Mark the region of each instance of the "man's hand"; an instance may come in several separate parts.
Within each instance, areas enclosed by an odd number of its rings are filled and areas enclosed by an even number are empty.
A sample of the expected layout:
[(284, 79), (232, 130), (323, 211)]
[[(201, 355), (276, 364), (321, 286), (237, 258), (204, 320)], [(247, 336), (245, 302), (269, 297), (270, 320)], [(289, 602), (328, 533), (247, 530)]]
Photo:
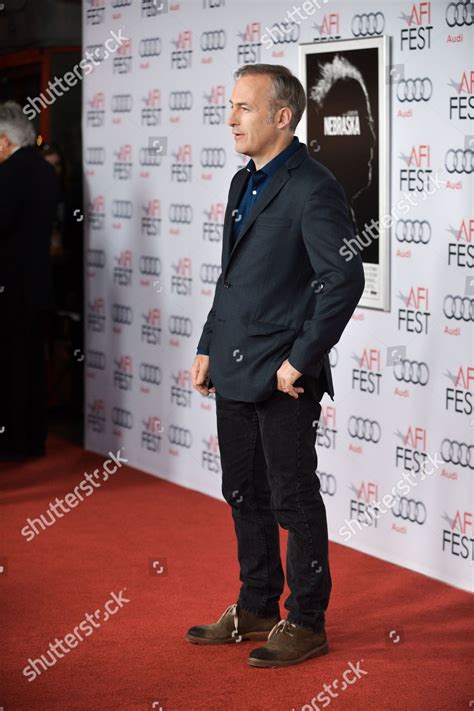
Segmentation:
[(209, 364), (209, 356), (198, 354), (195, 358), (194, 362), (191, 368), (192, 382), (192, 387), (203, 395), (208, 396), (210, 392), (214, 393), (216, 392), (215, 387), (208, 388), (208, 384), (209, 376), (208, 378)]
[(287, 358), (282, 364), (276, 373), (277, 379), (277, 389), (286, 393), (292, 397), (298, 400), (298, 393), (303, 393), (305, 388), (299, 387), (294, 388), (293, 384), (297, 379), (303, 375), (291, 365)]

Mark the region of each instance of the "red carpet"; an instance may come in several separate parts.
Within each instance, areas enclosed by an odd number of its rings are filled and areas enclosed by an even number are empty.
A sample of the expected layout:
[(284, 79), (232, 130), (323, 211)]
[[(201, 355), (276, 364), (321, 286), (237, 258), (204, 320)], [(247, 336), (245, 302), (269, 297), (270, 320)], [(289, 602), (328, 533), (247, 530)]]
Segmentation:
[[(331, 560), (334, 587), (327, 627), (331, 654), (287, 669), (258, 669), (248, 666), (245, 659), (255, 642), (207, 648), (188, 644), (182, 636), (191, 624), (214, 621), (237, 596), (238, 580), (231, 514), (226, 504), (124, 466), (62, 518), (28, 542), (21, 532), (28, 517), (35, 518), (46, 512), (49, 502), (74, 490), (86, 472), (102, 467), (103, 458), (52, 438), (46, 460), (0, 466), (4, 505), (1, 557), (3, 669), (0, 705), (6, 711), (109, 711), (159, 709), (166, 711), (230, 710), (249, 711), (305, 711), (329, 706), (335, 709), (413, 710), (474, 708), (474, 686), (472, 671), (473, 609), (470, 594), (332, 543)], [(62, 639), (76, 627), (84, 639), (71, 649), (31, 682), (22, 673), (28, 662), (46, 654), (50, 642)], [(88, 633), (79, 624), (122, 590), (122, 606), (115, 614)], [(352, 662), (361, 677), (342, 691), (342, 675)], [(163, 574), (152, 573), (153, 559), (157, 571), (165, 563)], [(316, 699), (327, 684), (332, 692)]]

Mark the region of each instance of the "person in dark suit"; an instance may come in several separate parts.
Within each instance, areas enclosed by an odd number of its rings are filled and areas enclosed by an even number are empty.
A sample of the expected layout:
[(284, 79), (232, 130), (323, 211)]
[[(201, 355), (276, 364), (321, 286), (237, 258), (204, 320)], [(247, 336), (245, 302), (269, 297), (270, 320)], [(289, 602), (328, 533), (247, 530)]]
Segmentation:
[[(303, 85), (286, 67), (275, 65), (247, 65), (236, 71), (228, 125), (232, 128), (236, 151), (252, 158), (244, 168), (238, 171), (231, 181), (224, 223), (221, 274), (217, 282), (213, 304), (204, 326), (192, 368), (193, 387), (204, 395), (215, 392), (218, 437), (222, 468), (222, 494), (231, 507), (237, 541), (241, 586), (238, 601), (229, 606), (216, 623), (191, 627), (185, 637), (195, 644), (214, 644), (267, 639), (266, 645), (253, 650), (247, 660), (250, 665), (268, 667), (292, 665), (329, 651), (324, 621), (331, 590), (326, 513), (320, 490), (315, 449), (316, 427), (324, 391), (334, 396), (328, 353), (340, 338), (365, 288), (361, 257), (346, 262), (339, 250), (354, 235), (344, 191), (329, 170), (309, 156), (308, 149), (293, 135), (307, 105)], [(286, 573), (290, 594), (285, 603), (289, 618), (280, 620), (279, 603), (285, 580), (280, 557), (278, 524), (288, 530)]]
[(50, 268), (50, 239), (58, 198), (58, 183), (54, 168), (41, 157), (35, 145), (35, 131), (17, 103), (13, 102), (0, 103), (0, 320), (4, 339), (0, 351), (1, 392), (0, 403), (0, 460), (12, 460), (45, 454), (46, 424), (46, 316), (53, 305)]

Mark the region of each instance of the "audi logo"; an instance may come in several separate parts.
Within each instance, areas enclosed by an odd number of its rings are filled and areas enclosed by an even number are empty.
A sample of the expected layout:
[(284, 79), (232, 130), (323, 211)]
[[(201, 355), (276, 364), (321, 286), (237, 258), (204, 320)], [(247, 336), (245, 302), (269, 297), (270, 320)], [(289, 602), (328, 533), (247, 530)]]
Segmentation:
[(126, 325), (131, 325), (133, 318), (133, 313), (131, 307), (119, 304), (112, 304), (112, 320), (116, 323)]
[(469, 468), (474, 470), (474, 444), (469, 445), (465, 443), (445, 438), (442, 442), (441, 447), (441, 454), (444, 462)]
[(112, 215), (114, 218), (127, 219), (131, 219), (133, 212), (133, 205), (131, 201), (125, 200), (114, 200), (112, 204)]
[(132, 429), (133, 425), (133, 416), (131, 412), (115, 406), (112, 410), (112, 421), (114, 425), (124, 428), (128, 429)]
[[(270, 32), (270, 35), (274, 44), (292, 43), (297, 42), (300, 36), (300, 28), (298, 24), (294, 22), (283, 21), (279, 23), (274, 23)], [(276, 40), (274, 34), (279, 34)], [(275, 32), (272, 34), (272, 29)]]
[(160, 56), (161, 52), (161, 47), (162, 45), (160, 37), (155, 37), (153, 38), (144, 38), (140, 40), (139, 49), (139, 55), (142, 57)]
[(225, 164), (226, 160), (226, 151), (222, 148), (203, 148), (201, 151), (200, 161), (203, 168), (223, 168)]
[(446, 22), (449, 27), (462, 26), (472, 26), (474, 22), (474, 6), (472, 2), (451, 2), (447, 4), (446, 13)]
[(377, 443), (380, 441), (381, 433), (380, 425), (377, 421), (373, 421), (366, 418), (351, 416), (348, 423), (348, 432), (351, 437), (369, 442)]
[(105, 265), (105, 251), (98, 249), (87, 249), (87, 267), (94, 268), (103, 268)]
[(111, 103), (111, 109), (113, 113), (129, 112), (132, 110), (133, 98), (131, 94), (117, 94), (112, 96)]
[(469, 174), (473, 173), (474, 153), (473, 149), (449, 149), (446, 154), (445, 161), (445, 167), (447, 172), (460, 174), (464, 173)]
[(398, 220), (396, 227), (396, 237), (399, 242), (413, 243), (417, 244), (421, 243), (426, 244), (430, 241), (432, 233), (431, 224), (425, 220)]
[(404, 359), (396, 361), (394, 368), (394, 376), (397, 381), (410, 383), (425, 386), (429, 382), (430, 372), (428, 366), (425, 362), (412, 361)]
[(191, 110), (193, 103), (193, 95), (191, 91), (187, 90), (188, 91), (176, 91), (170, 92), (169, 97), (168, 104), (171, 111), (176, 111)]
[(105, 370), (106, 364), (106, 357), (104, 353), (99, 351), (88, 350), (86, 357), (86, 363), (89, 368), (100, 370)]
[(385, 26), (385, 18), (382, 12), (357, 14), (353, 17), (351, 29), (352, 29), (352, 34), (356, 37), (374, 36), (382, 33)]
[(443, 305), (443, 312), (446, 318), (455, 320), (468, 322), (474, 320), (474, 298), (449, 295), (446, 294)]
[(395, 517), (422, 525), (425, 523), (427, 515), (426, 508), (423, 502), (403, 497), (397, 497), (397, 501), (392, 509), (393, 514)]
[(170, 222), (180, 224), (191, 224), (193, 217), (193, 210), (191, 205), (187, 204), (179, 204), (174, 203), (170, 204), (168, 214)]
[(200, 277), (202, 282), (206, 284), (216, 284), (221, 271), (220, 265), (208, 264), (202, 264), (200, 270)]
[(178, 426), (170, 425), (168, 428), (168, 439), (171, 444), (187, 448), (190, 448), (192, 445), (192, 434), (190, 430)]
[(335, 495), (337, 489), (336, 482), (334, 475), (323, 472), (317, 470), (316, 473), (319, 478), (320, 482), (320, 492), (327, 495), (331, 496)]
[(159, 385), (162, 379), (160, 367), (152, 364), (144, 363), (140, 363), (139, 370), (139, 377), (141, 381), (150, 384), (155, 385)]
[(415, 102), (428, 101), (432, 98), (433, 87), (431, 79), (424, 77), (425, 78), (403, 79), (397, 83), (397, 99), (401, 102)]
[(159, 276), (161, 272), (161, 261), (159, 257), (157, 257), (142, 255), (139, 261), (139, 269), (140, 273), (145, 275), (152, 276)]
[(200, 45), (202, 51), (215, 51), (224, 49), (226, 45), (226, 32), (223, 30), (216, 30), (212, 31), (206, 31), (201, 34)]
[(192, 333), (192, 323), (190, 318), (173, 315), (169, 317), (168, 323), (168, 327), (171, 334), (181, 336), (190, 337)]
[(119, 7), (123, 7), (128, 6), (132, 4), (132, 0), (112, 0), (112, 7), (116, 8)]
[(88, 147), (86, 150), (86, 163), (90, 165), (103, 165), (105, 162), (105, 149), (102, 147)]

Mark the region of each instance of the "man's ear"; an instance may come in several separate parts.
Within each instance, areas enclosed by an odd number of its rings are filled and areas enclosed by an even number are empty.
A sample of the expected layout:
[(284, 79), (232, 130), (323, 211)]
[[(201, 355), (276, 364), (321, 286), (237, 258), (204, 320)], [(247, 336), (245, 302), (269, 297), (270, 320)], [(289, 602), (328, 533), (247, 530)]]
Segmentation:
[(292, 117), (292, 112), (290, 108), (288, 107), (282, 107), (280, 110), (280, 115), (277, 126), (280, 128), (284, 128), (286, 126), (290, 124)]

